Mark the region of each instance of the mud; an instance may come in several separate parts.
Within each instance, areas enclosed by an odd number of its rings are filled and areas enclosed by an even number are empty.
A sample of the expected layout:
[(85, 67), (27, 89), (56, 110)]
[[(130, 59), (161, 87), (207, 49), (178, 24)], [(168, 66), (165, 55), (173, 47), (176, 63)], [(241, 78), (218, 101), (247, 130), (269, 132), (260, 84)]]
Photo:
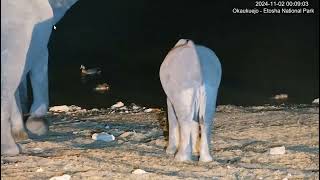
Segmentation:
[[(165, 110), (143, 111), (118, 111), (109, 109), (77, 110), (70, 112), (48, 113), (47, 117), (51, 122), (49, 135), (33, 139), (28, 139), (19, 142), (23, 150), (22, 154), (15, 157), (1, 157), (1, 179), (49, 179), (55, 176), (70, 175), (72, 179), (319, 179), (319, 106), (298, 105), (300, 106), (266, 106), (252, 107), (218, 106), (213, 130), (211, 151), (215, 161), (208, 163), (199, 163), (196, 156), (193, 162), (175, 162), (172, 156), (165, 153), (168, 133)], [(92, 133), (106, 132), (116, 137), (115, 141), (110, 142), (96, 141), (91, 138)], [(285, 154), (275, 155), (269, 155), (270, 148), (284, 146), (286, 150)], [(137, 169), (145, 170), (146, 174), (132, 174)]]

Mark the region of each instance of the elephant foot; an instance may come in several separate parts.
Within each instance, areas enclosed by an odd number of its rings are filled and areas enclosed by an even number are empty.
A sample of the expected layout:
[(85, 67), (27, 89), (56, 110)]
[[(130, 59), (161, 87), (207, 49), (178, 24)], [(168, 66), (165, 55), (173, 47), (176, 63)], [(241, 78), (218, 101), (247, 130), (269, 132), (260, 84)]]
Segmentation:
[(41, 136), (47, 134), (49, 130), (49, 124), (47, 120), (43, 118), (35, 117), (30, 116), (27, 120), (26, 123), (26, 127), (28, 131), (31, 136)]
[(194, 156), (200, 156), (200, 155), (199, 151), (193, 151), (192, 154)]
[(190, 154), (186, 153), (180, 153), (178, 152), (175, 156), (175, 160), (181, 162), (188, 161), (192, 161), (191, 152)]
[(174, 155), (176, 153), (177, 147), (175, 146), (169, 145), (166, 149), (166, 153), (170, 155)]
[(197, 156), (201, 155), (200, 154), (200, 152), (199, 148), (200, 150), (199, 146), (193, 146), (192, 149), (192, 155)]
[(28, 139), (29, 138), (28, 135), (24, 129), (19, 129), (21, 130), (12, 130), (12, 134), (15, 141), (19, 141)]
[(199, 161), (202, 162), (209, 162), (213, 161), (213, 159), (211, 155), (210, 154), (206, 154), (204, 155), (200, 155)]
[(21, 150), (20, 146), (15, 143), (11, 144), (11, 143), (9, 144), (1, 144), (1, 155), (8, 156), (14, 156), (18, 155), (21, 151)]

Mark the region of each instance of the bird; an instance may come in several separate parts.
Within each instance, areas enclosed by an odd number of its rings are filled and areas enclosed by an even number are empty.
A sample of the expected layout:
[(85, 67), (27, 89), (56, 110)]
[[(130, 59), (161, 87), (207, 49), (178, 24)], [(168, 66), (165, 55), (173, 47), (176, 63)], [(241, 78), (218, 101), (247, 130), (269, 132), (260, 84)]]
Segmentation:
[(110, 86), (106, 83), (102, 83), (104, 84), (98, 84), (94, 89), (95, 91), (104, 92), (109, 90), (110, 88)]
[(84, 76), (89, 75), (97, 75), (102, 73), (100, 72), (102, 72), (100, 68), (96, 68), (86, 69), (87, 68), (83, 65), (80, 66), (81, 74), (82, 75)]

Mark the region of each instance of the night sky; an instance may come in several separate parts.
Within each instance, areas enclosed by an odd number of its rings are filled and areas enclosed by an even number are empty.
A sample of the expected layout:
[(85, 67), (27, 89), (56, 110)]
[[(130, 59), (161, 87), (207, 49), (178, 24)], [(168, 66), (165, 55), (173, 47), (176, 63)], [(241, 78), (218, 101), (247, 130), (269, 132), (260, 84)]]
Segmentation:
[[(315, 14), (298, 14), (294, 15), (272, 14), (232, 14), (232, 8), (254, 8), (254, 1), (235, 0), (229, 1), (176, 1), (116, 0), (80, 0), (65, 16), (57, 25), (57, 30), (52, 33), (49, 49), (50, 53), (49, 63), (50, 101), (51, 105), (64, 104), (73, 104), (85, 107), (108, 107), (119, 100), (125, 103), (134, 103), (147, 106), (165, 106), (165, 96), (159, 80), (159, 67), (168, 52), (180, 38), (192, 39), (195, 43), (205, 45), (214, 51), (221, 61), (223, 73), (218, 98), (218, 104), (257, 105), (268, 103), (270, 97), (282, 93), (289, 94), (289, 103), (311, 103), (313, 99), (319, 96), (319, 25), (318, 0), (309, 1), (309, 8), (315, 8)], [(100, 76), (89, 80), (85, 83), (81, 81), (79, 68), (81, 64), (90, 67), (100, 67), (104, 73)], [(100, 94), (92, 91), (93, 86), (102, 82), (106, 82), (111, 85), (110, 93)]]

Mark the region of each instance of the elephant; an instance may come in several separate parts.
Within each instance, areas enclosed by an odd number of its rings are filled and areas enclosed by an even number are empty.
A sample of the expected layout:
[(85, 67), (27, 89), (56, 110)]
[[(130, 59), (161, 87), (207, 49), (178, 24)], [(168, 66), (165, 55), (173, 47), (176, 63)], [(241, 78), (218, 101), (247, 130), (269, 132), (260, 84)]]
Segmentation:
[(22, 111), (29, 111), (21, 106), (21, 101), (25, 103), (27, 97), (26, 80), (29, 73), (33, 94), (33, 100), (30, 111), (30, 116), (27, 121), (26, 126), (30, 132), (40, 135), (46, 133), (48, 129), (48, 125), (42, 117), (46, 114), (49, 105), (48, 90), (48, 50), (47, 45), (51, 34), (52, 26), (60, 20), (71, 6), (75, 4), (78, 0), (34, 0), (30, 1), (8, 0), (1, 0), (1, 155), (16, 155), (20, 153), (21, 149), (15, 141), (15, 137), (27, 137), (22, 117)]
[(210, 153), (210, 144), (211, 130), (215, 113), (217, 96), (222, 74), (221, 64), (218, 58), (212, 50), (204, 46), (195, 44), (192, 40), (180, 39), (167, 55), (161, 65), (159, 73), (161, 84), (167, 97), (167, 108), (169, 128), (169, 142), (166, 151), (169, 154), (174, 154), (175, 161), (188, 161), (192, 160), (192, 154), (199, 155), (199, 161), (204, 162), (212, 161), (212, 157)]

